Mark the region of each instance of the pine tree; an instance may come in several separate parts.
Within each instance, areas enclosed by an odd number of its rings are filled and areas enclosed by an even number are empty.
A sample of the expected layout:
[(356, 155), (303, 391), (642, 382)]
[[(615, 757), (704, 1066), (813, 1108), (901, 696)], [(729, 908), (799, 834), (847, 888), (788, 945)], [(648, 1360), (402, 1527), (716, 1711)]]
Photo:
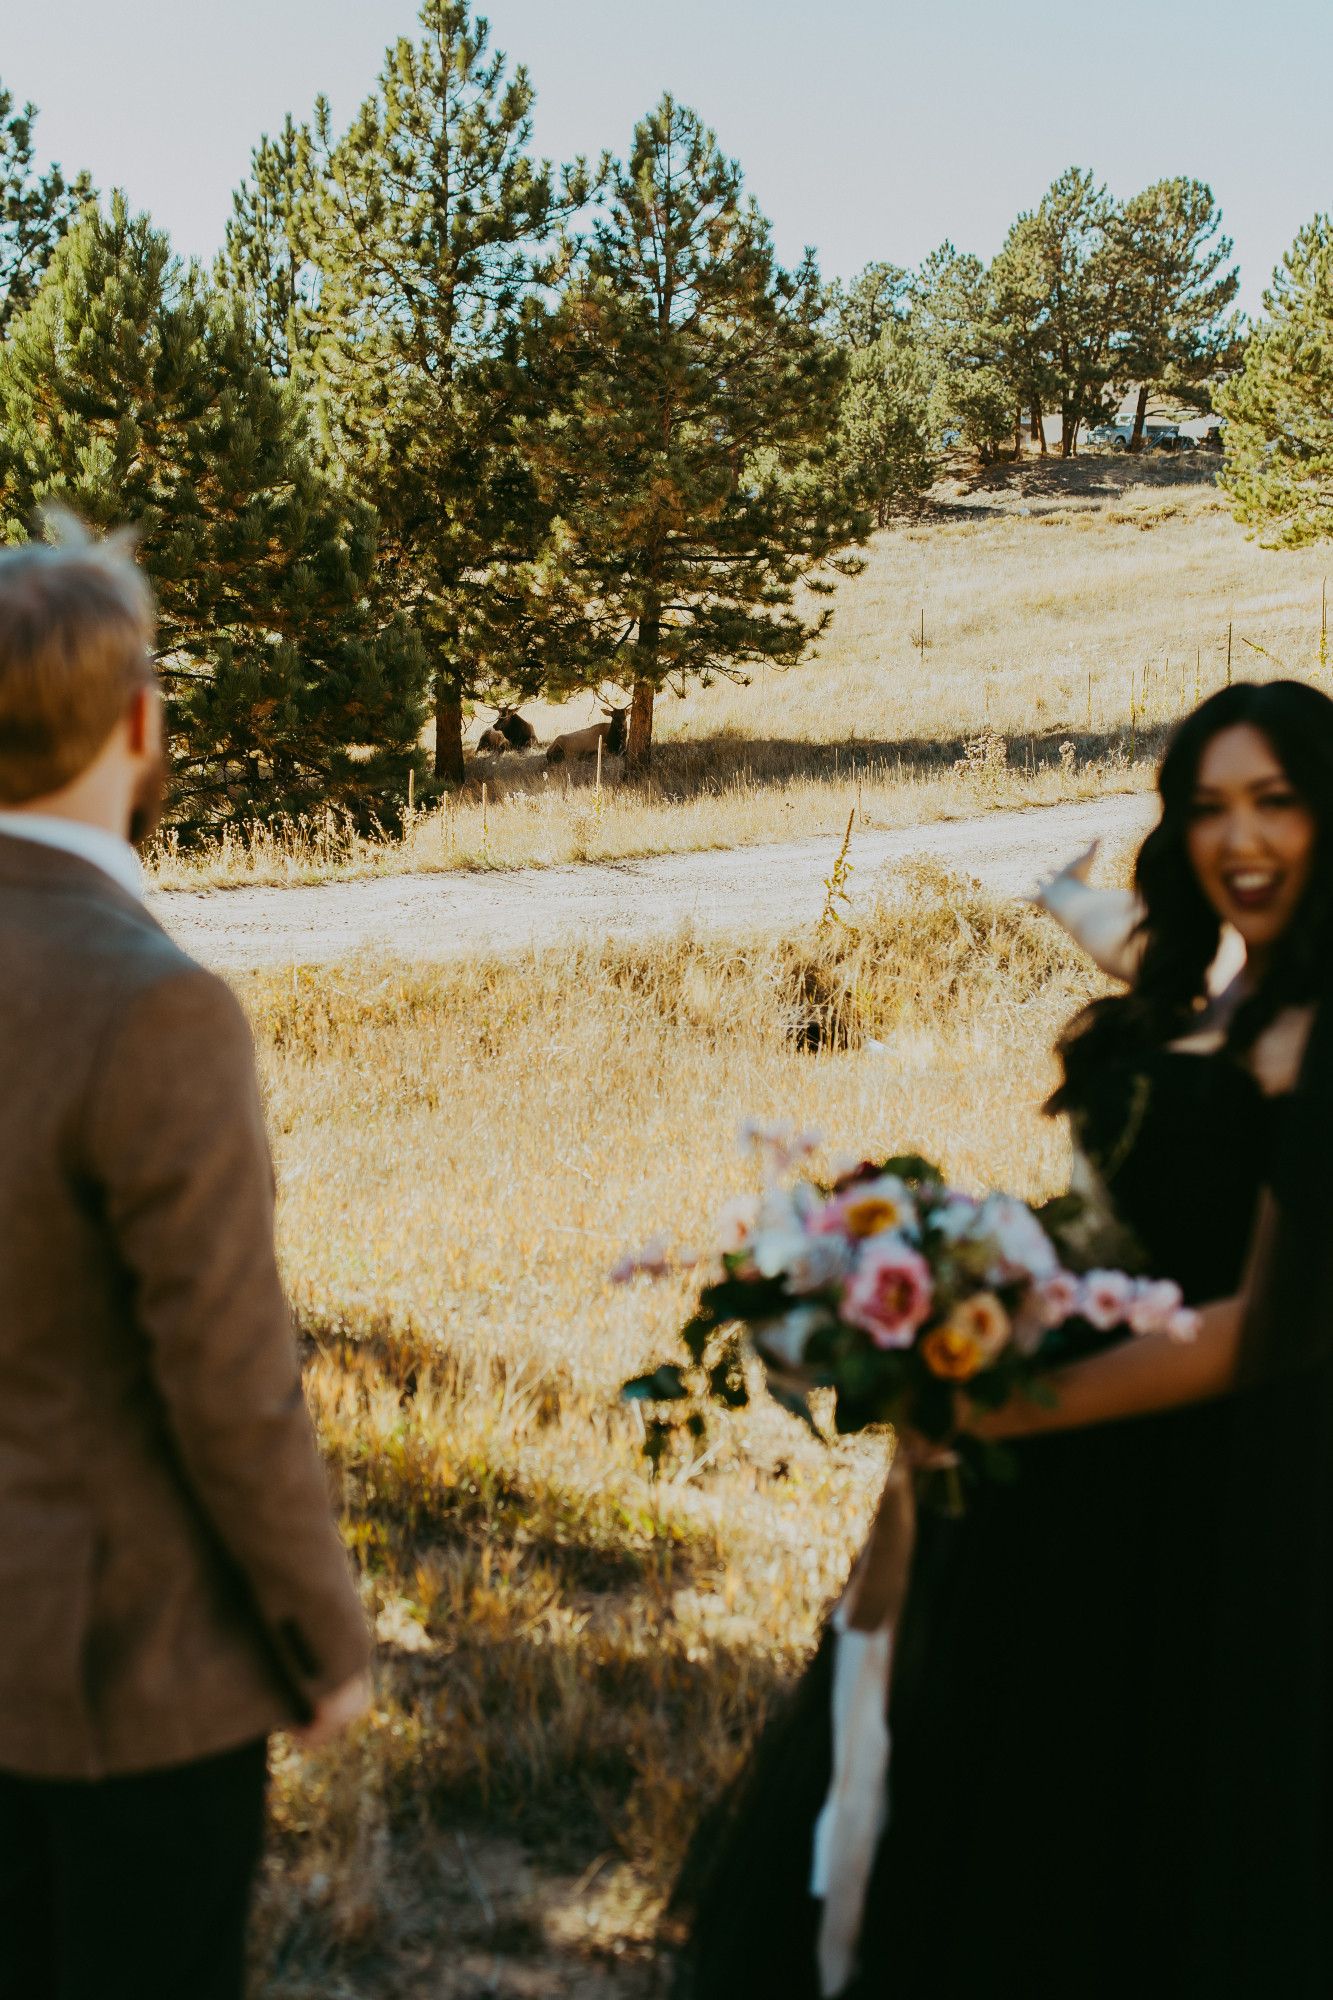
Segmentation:
[(1029, 214), (1018, 217), (990, 268), (987, 280), (993, 311), (993, 327), (1002, 374), (1015, 399), (1015, 445), (1020, 442), (1022, 409), (1028, 410), (1031, 438), (1045, 457), (1047, 450), (1043, 414), (1060, 399), (1048, 337), (1049, 298), (1041, 253), (1040, 231), (1036, 216)]
[(1239, 272), (1226, 268), (1233, 243), (1221, 233), (1221, 218), (1210, 189), (1199, 181), (1180, 177), (1156, 183), (1128, 201), (1116, 223), (1129, 273), (1124, 312), (1127, 335), (1122, 351), (1122, 367), (1140, 383), (1130, 450), (1140, 449), (1150, 393), (1158, 389), (1203, 408), (1209, 407), (1209, 383), (1236, 353), (1238, 323), (1228, 314), (1239, 288)]
[(67, 184), (59, 165), (54, 165), (43, 175), (35, 174), (32, 132), (37, 113), (32, 103), (17, 109), (12, 95), (0, 82), (0, 338), (4, 334), (12, 318), (27, 306), (59, 241), (93, 193), (90, 177), (82, 172)]
[(846, 286), (836, 279), (826, 289), (825, 318), (831, 337), (854, 352), (873, 346), (893, 322), (903, 317), (909, 274), (888, 262), (871, 262)]
[(930, 430), (935, 437), (955, 428), (986, 464), (1017, 427), (1018, 411), (1029, 387), (1008, 356), (990, 277), (981, 261), (946, 242), (924, 262), (908, 284), (911, 332), (930, 386)]
[(319, 167), (309, 129), (296, 126), (289, 114), (276, 141), (264, 136), (252, 154), (250, 178), (233, 194), (233, 213), (227, 225), (224, 248), (215, 273), (218, 284), (238, 294), (256, 331), (270, 372), (289, 378), (309, 359), (313, 316), (319, 301), (319, 273), (312, 256), (311, 230)]
[(1237, 519), (1260, 531), (1270, 546), (1298, 547), (1333, 536), (1333, 216), (1320, 214), (1301, 230), (1265, 296), (1266, 318), (1253, 330), (1242, 369), (1218, 390), (1214, 402), (1226, 421), (1223, 485), (1229, 491)]
[(838, 462), (851, 491), (874, 515), (877, 527), (884, 528), (892, 516), (918, 512), (938, 468), (932, 435), (932, 386), (926, 357), (906, 324), (895, 321), (886, 326), (873, 343), (852, 352), (841, 399), (837, 447)]
[(375, 551), (374, 515), (337, 495), (315, 471), (294, 391), (274, 378), (238, 303), (173, 261), (165, 238), (115, 196), (107, 217), (90, 208), (61, 244), (35, 297), (0, 350), (0, 533), (12, 542), (32, 531), (43, 503), (59, 500), (96, 524), (136, 523), (142, 531), (142, 560), (157, 592), (179, 818), (185, 826), (341, 806), (364, 817), (401, 799), (422, 719), (425, 662), (413, 635), (376, 614), (371, 588)]
[(526, 404), (518, 358), (522, 320), (534, 297), (541, 256), (561, 215), (584, 198), (588, 181), (580, 163), (556, 187), (551, 171), (530, 156), (532, 88), (521, 67), (509, 76), (505, 56), (488, 52), (488, 26), (461, 0), (424, 0), (419, 42), (400, 41), (388, 53), (378, 87), (341, 140), (333, 143), (324, 106), (317, 112), (315, 138), (327, 157), (314, 206), (312, 238), (321, 287), (314, 361), (324, 437), (350, 487), (376, 506), (381, 526), (384, 579), (423, 637), (433, 662), (437, 775), (461, 780), (464, 702), (507, 683), (521, 641), (496, 625), (509, 594), (494, 584), (536, 557), (541, 522), (518, 435)]
[(1002, 322), (1014, 332), (1014, 354), (1030, 377), (1034, 422), (1049, 398), (1059, 403), (1062, 422), (1062, 457), (1074, 454), (1079, 426), (1103, 414), (1111, 385), (1124, 377), (1123, 349), (1131, 275), (1114, 203), (1087, 171), (1071, 167), (1053, 183), (1036, 211), (1017, 220), (992, 270)]
[(564, 543), (564, 566), (587, 611), (590, 656), (601, 674), (633, 687), (628, 761), (641, 769), (650, 760), (655, 693), (673, 677), (743, 677), (746, 662), (792, 663), (830, 614), (807, 621), (793, 605), (798, 581), (827, 592), (826, 570), (856, 566), (839, 553), (869, 525), (836, 468), (836, 437), (843, 358), (820, 330), (821, 290), (812, 262), (789, 274), (776, 264), (767, 224), (743, 191), (741, 175), (696, 114), (667, 96), (636, 129), (629, 161), (615, 169), (581, 261), (550, 329), (550, 353), (563, 372), (564, 402), (541, 439), (543, 474)]

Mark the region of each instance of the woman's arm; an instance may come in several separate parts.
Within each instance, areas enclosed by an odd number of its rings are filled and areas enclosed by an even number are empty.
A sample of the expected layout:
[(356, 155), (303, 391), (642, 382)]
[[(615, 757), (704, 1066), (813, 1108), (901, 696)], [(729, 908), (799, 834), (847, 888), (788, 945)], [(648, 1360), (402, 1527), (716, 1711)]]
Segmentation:
[(1034, 900), (1060, 923), (1103, 971), (1127, 984), (1133, 982), (1143, 947), (1137, 931), (1144, 910), (1134, 892), (1091, 887), (1087, 879), (1099, 846), (1096, 842), (1038, 889)]
[(1203, 1308), (1196, 1338), (1184, 1342), (1164, 1335), (1137, 1336), (1090, 1358), (1055, 1370), (1045, 1379), (1056, 1400), (1051, 1408), (1020, 1396), (997, 1411), (973, 1413), (964, 1426), (975, 1436), (996, 1441), (1071, 1429), (1158, 1412), (1222, 1396), (1235, 1388), (1245, 1301), (1239, 1295)]

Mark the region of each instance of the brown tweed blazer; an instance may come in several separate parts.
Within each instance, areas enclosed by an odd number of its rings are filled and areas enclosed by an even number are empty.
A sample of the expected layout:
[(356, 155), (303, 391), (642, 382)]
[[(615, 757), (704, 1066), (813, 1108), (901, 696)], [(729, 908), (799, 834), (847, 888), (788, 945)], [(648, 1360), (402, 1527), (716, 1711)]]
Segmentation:
[(305, 1409), (290, 1321), (274, 1260), (272, 1175), (247, 1023), (226, 985), (187, 959), (143, 908), (90, 862), (0, 834), (0, 1770), (38, 1776), (94, 1777), (188, 1762), (247, 1742), (294, 1721), (368, 1661), (368, 1639)]

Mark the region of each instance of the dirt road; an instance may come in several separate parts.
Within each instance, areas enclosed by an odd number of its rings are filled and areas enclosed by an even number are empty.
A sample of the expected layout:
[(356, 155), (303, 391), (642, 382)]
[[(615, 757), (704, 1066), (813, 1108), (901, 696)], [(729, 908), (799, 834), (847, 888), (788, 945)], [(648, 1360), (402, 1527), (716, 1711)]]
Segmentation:
[[(647, 937), (680, 929), (747, 931), (802, 927), (817, 919), (837, 842), (821, 840), (613, 863), (526, 869), (507, 873), (449, 873), (372, 878), (313, 887), (157, 892), (150, 898), (156, 915), (189, 951), (211, 966), (234, 969), (276, 964), (327, 962), (361, 950), (432, 960), (557, 944), (578, 937)], [(1150, 798), (1132, 795), (984, 816), (889, 832), (860, 831), (852, 837), (852, 897), (858, 901), (890, 887), (894, 865), (923, 854), (977, 878), (1000, 893), (1020, 894), (1098, 835), (1111, 842), (1135, 837), (1149, 826), (1155, 809)]]

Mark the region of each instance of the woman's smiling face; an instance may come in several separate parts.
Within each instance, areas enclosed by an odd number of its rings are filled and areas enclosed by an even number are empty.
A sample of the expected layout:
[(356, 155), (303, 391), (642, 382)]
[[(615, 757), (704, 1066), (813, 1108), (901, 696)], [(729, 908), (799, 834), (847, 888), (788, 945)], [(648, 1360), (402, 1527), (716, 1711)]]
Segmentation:
[(1237, 724), (1221, 731), (1208, 742), (1200, 758), (1190, 808), (1188, 855), (1203, 893), (1222, 921), (1233, 926), (1243, 939), (1251, 963), (1262, 960), (1287, 928), (1300, 904), (1311, 874), (1317, 835), (1315, 815), (1294, 787), (1265, 735), (1251, 724)]

